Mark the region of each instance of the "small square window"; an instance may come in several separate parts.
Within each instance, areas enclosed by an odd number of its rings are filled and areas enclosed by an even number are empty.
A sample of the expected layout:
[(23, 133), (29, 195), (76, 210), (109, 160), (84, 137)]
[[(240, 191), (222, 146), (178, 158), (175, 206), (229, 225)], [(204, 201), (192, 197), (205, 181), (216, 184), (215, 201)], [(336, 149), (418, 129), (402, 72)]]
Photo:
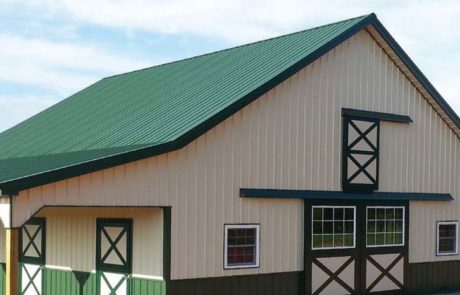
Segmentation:
[(437, 223), (437, 255), (441, 256), (442, 255), (454, 255), (458, 254), (458, 221), (444, 221)]
[(246, 224), (225, 225), (224, 229), (225, 233), (224, 238), (225, 247), (224, 252), (224, 269), (245, 268), (254, 268), (259, 267), (259, 231), (260, 225), (254, 224), (250, 225)]

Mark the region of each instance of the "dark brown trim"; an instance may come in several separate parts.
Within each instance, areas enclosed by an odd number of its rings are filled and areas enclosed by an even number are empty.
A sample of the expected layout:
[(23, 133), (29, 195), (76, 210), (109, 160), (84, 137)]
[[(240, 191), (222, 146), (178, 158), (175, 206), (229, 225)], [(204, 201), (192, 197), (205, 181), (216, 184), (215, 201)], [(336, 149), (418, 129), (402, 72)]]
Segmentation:
[(402, 123), (409, 123), (413, 122), (411, 118), (407, 115), (401, 115), (389, 113), (377, 112), (361, 110), (356, 109), (342, 108), (342, 116), (350, 116), (362, 118), (367, 119), (372, 119), (391, 122)]
[(171, 280), (167, 290), (167, 295), (257, 295), (298, 295), (302, 294), (300, 285), (302, 272), (289, 272), (262, 274), (252, 275), (232, 276), (192, 279), (178, 280)]
[(317, 200), (343, 200), (392, 201), (452, 201), (453, 197), (449, 194), (441, 193), (419, 193), (415, 192), (411, 193), (403, 192), (354, 192), (332, 191), (302, 190), (270, 189), (246, 188), (240, 188), (240, 197), (245, 198), (271, 198)]
[(453, 260), (451, 261), (441, 261), (433, 262), (411, 263), (409, 264), (410, 270), (410, 277), (408, 284), (410, 294), (431, 294), (460, 291), (460, 281), (459, 277), (460, 271), (460, 260)]

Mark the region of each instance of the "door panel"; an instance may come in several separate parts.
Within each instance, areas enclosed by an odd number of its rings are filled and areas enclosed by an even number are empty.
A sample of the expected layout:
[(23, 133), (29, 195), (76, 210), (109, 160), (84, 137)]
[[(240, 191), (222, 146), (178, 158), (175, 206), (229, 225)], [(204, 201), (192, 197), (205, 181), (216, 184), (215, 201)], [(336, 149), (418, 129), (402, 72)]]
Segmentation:
[(340, 257), (317, 258), (313, 259), (312, 270), (312, 294), (322, 295), (345, 294), (352, 294), (355, 289), (355, 258), (350, 256), (344, 256)]
[(20, 292), (24, 295), (41, 295), (42, 291), (43, 273), (41, 265), (29, 264), (21, 264), (21, 288)]

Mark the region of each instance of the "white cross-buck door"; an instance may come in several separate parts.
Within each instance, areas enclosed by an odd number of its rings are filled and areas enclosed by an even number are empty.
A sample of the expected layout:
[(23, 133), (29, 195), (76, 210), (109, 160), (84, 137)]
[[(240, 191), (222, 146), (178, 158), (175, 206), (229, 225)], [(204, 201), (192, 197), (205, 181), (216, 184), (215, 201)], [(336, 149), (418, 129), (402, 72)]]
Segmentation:
[(46, 235), (45, 224), (46, 226), (45, 219), (41, 218), (33, 218), (26, 223), (20, 230), (20, 237), (19, 241), (20, 245), (20, 254), (19, 258), (20, 262), (20, 294), (25, 295), (42, 295), (43, 275), (43, 266), (45, 263), (45, 239)]
[(131, 273), (132, 261), (132, 220), (128, 219), (97, 219), (97, 235), (96, 264), (98, 276), (99, 291), (99, 295), (127, 295), (129, 288), (128, 279)]

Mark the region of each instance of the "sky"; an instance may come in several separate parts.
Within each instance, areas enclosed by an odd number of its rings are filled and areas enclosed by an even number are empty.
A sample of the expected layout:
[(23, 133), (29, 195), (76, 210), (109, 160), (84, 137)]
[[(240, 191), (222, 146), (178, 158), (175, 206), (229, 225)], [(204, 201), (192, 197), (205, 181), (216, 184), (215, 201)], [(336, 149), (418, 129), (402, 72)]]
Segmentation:
[(460, 1), (454, 0), (257, 0), (91, 0), (0, 0), (0, 132), (5, 130), (104, 77), (272, 37), (374, 12), (389, 31), (455, 110), (460, 114), (460, 31), (457, 27), (460, 13)]

